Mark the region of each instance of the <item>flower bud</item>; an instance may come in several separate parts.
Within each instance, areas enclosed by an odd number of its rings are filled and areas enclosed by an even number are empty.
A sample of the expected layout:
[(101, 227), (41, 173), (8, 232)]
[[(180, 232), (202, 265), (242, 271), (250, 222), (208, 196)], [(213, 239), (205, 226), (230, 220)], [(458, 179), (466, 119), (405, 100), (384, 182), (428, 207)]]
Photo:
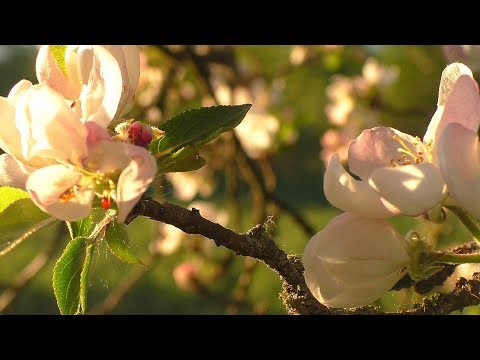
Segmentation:
[(331, 307), (357, 307), (370, 304), (392, 288), (395, 283), (405, 274), (408, 261), (404, 238), (398, 233), (384, 220), (364, 218), (350, 213), (343, 213), (332, 220), (326, 227), (311, 238), (305, 249), (303, 257), (306, 284), (315, 298), (324, 305)]

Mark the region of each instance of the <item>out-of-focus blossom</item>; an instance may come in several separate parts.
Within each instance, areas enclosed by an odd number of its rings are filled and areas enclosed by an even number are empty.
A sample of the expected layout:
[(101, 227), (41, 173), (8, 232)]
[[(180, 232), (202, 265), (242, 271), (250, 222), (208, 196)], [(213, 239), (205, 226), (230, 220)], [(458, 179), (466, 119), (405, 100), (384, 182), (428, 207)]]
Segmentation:
[(249, 156), (256, 158), (260, 156), (272, 148), (277, 133), (280, 127), (279, 119), (267, 112), (270, 102), (270, 98), (263, 84), (258, 83), (253, 85), (253, 92), (244, 87), (239, 86), (232, 90), (226, 85), (221, 83), (214, 84), (216, 98), (220, 104), (224, 105), (248, 103), (253, 103), (252, 109), (247, 114), (240, 124), (234, 129), (239, 139)]
[[(469, 69), (462, 64), (452, 64), (444, 70), (440, 84), (438, 106), (425, 135), (423, 143), (418, 139), (392, 128), (380, 127), (364, 130), (358, 138), (350, 145), (348, 159), (350, 172), (358, 176), (361, 180), (354, 179), (342, 166), (338, 155), (333, 156), (328, 165), (324, 181), (324, 189), (327, 199), (335, 206), (343, 210), (360, 214), (369, 217), (386, 217), (400, 214), (416, 216), (430, 209), (443, 200), (446, 193), (446, 187), (442, 175), (446, 176), (445, 180), (450, 178), (458, 182), (458, 172), (448, 169), (448, 164), (440, 171), (438, 160), (438, 138), (447, 125), (457, 121), (472, 127), (478, 126), (478, 115), (480, 111), (480, 103), (478, 99), (478, 88)], [(444, 137), (447, 144), (443, 149), (450, 149), (449, 156), (441, 147), (440, 156), (447, 161), (451, 159), (452, 167), (462, 167), (468, 159), (455, 145), (452, 137)], [(447, 180), (450, 191), (454, 193), (463, 191), (466, 198), (472, 199), (467, 190), (457, 186), (452, 190)], [(462, 137), (460, 141), (464, 147), (469, 143)]]
[(291, 51), (290, 54), (290, 63), (293, 65), (297, 66), (302, 64), (306, 60), (308, 53), (307, 47), (298, 45), (299, 46), (293, 46)]
[[(182, 241), (188, 235), (181, 230), (173, 226), (166, 224), (159, 224), (158, 229), (158, 235), (155, 241), (152, 242), (151, 251), (155, 253), (160, 253), (165, 255), (169, 255), (177, 251), (182, 246)], [(200, 211), (201, 216), (226, 227), (228, 220), (228, 213), (225, 211), (216, 209), (212, 203), (204, 201), (194, 201), (188, 207), (192, 209), (194, 208)], [(211, 246), (213, 242), (207, 241), (201, 242), (207, 246)]]
[(158, 234), (156, 240), (151, 243), (150, 250), (153, 253), (159, 253), (165, 255), (169, 255), (174, 253), (181, 247), (182, 241), (186, 234), (181, 230), (171, 225), (161, 223), (158, 227)]
[(195, 171), (168, 173), (164, 176), (171, 182), (176, 197), (182, 201), (191, 201), (198, 194), (204, 197), (208, 197), (214, 192), (214, 183), (213, 174), (205, 166)]
[(322, 146), (327, 146), (321, 150), (321, 157), (326, 165), (335, 151), (339, 155), (342, 162), (347, 161), (346, 150), (349, 143), (353, 141), (361, 129), (374, 126), (378, 124), (377, 119), (378, 116), (376, 110), (371, 108), (369, 98), (371, 89), (376, 88), (383, 88), (391, 84), (398, 76), (398, 69), (391, 66), (386, 67), (382, 65), (374, 58), (370, 58), (365, 62), (362, 72), (362, 76), (358, 76), (351, 78), (341, 75), (337, 75), (333, 76), (330, 85), (327, 86), (326, 93), (329, 102), (325, 107), (325, 113), (330, 123), (335, 126), (338, 135), (337, 139), (342, 141), (332, 141), (332, 133), (327, 131), (323, 136), (326, 139), (321, 139)]
[(148, 63), (148, 59), (146, 54), (143, 50), (140, 53), (140, 78), (137, 92), (136, 96), (136, 100), (139, 105), (143, 107), (147, 107), (151, 106), (159, 95), (163, 85), (164, 81), (164, 74), (162, 69), (156, 66), (152, 66)]
[(390, 224), (382, 220), (365, 218), (349, 213), (345, 213), (336, 217), (328, 223), (326, 227), (311, 238), (304, 251), (303, 258), (306, 284), (315, 298), (321, 303), (329, 307), (357, 307), (370, 304), (391, 289), (394, 284), (405, 274), (409, 259), (405, 246), (405, 239), (392, 228)]
[(173, 271), (173, 277), (176, 284), (179, 288), (185, 291), (190, 292), (196, 292), (200, 289), (201, 285), (199, 281), (199, 277), (200, 268), (199, 264), (191, 261), (187, 261), (177, 265)]
[(365, 63), (362, 70), (362, 78), (366, 83), (368, 87), (374, 86), (378, 85), (382, 87), (390, 85), (397, 78), (399, 73), (399, 69), (393, 66), (386, 67), (380, 64), (377, 59), (373, 58), (369, 58)]
[(449, 62), (460, 62), (465, 64), (471, 69), (475, 72), (480, 69), (480, 45), (443, 45), (442, 48), (446, 57)]

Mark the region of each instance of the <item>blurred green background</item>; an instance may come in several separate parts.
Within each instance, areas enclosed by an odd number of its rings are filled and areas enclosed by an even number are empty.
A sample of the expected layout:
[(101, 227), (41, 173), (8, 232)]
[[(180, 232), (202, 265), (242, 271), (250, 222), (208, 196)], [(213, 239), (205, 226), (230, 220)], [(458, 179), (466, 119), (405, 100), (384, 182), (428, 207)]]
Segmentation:
[[(257, 105), (256, 86), (267, 90), (269, 101), (260, 112), (270, 114), (277, 119), (279, 126), (268, 149), (254, 159), (261, 164), (268, 164), (275, 177), (274, 192), (300, 212), (307, 221), (318, 231), (340, 211), (328, 205), (322, 192), (322, 179), (325, 166), (321, 158), (322, 146), (321, 138), (328, 129), (341, 129), (348, 125), (332, 124), (325, 109), (332, 101), (326, 90), (339, 75), (352, 79), (365, 77), (364, 65), (368, 59), (375, 59), (381, 65), (395, 70), (395, 79), (385, 85), (374, 85), (365, 92), (354, 90), (355, 108), (347, 122), (355, 123), (354, 138), (368, 124), (392, 126), (402, 131), (422, 137), (435, 110), (440, 76), (448, 62), (440, 46), (286, 46), (259, 46), (185, 47), (144, 47), (145, 60), (147, 67), (161, 69), (161, 88), (148, 102), (138, 97), (139, 104), (132, 114), (139, 119), (152, 122), (165, 120), (183, 110), (204, 105), (208, 94), (198, 70), (189, 58), (181, 56), (188, 51), (204, 60), (212, 58), (217, 54), (220, 60), (212, 61), (209, 75), (213, 85), (225, 83), (231, 88), (242, 86), (252, 89), (253, 110)], [(151, 270), (147, 271), (139, 266), (126, 264), (115, 258), (103, 244), (96, 249), (90, 273), (89, 309), (115, 314), (286, 314), (278, 295), (282, 288), (279, 277), (264, 265), (234, 256), (228, 250), (211, 246), (211, 240), (193, 236), (185, 236), (181, 248), (173, 253), (156, 256)], [(47, 264), (9, 303), (3, 312), (9, 314), (58, 314), (51, 284), (52, 268), (68, 238), (65, 226), (59, 223), (31, 237), (15, 250), (0, 259), (0, 294), (6, 289), (12, 289), (12, 283), (36, 255), (48, 248), (59, 235), (62, 241)], [(239, 185), (235, 202), (226, 195), (228, 184), (221, 162), (213, 173), (216, 183), (213, 192), (206, 197), (198, 193), (194, 199), (208, 200), (218, 209), (226, 210), (230, 218), (227, 226), (244, 233), (256, 224), (252, 195), (247, 182)], [(13, 85), (24, 77), (36, 83), (34, 67), (37, 48), (33, 46), (0, 46), (0, 95), (6, 96)], [(301, 254), (309, 238), (291, 217), (269, 205), (267, 223), (277, 243), (286, 253)], [(138, 217), (128, 228), (132, 250), (144, 260), (151, 259), (152, 240), (159, 236), (158, 224)], [(438, 239), (440, 248), (469, 240), (468, 233), (450, 216)], [(402, 309), (421, 298), (407, 290), (385, 295), (378, 303), (388, 310)], [(194, 263), (199, 269), (194, 282), (180, 284), (173, 278), (174, 269), (182, 262)], [(117, 305), (103, 311), (97, 307), (110, 294), (132, 280), (132, 275), (140, 279), (121, 299)], [(189, 202), (178, 199), (173, 181), (166, 179), (157, 186), (157, 197), (188, 207)], [(419, 219), (397, 218), (390, 221), (403, 233), (413, 228), (420, 229), (426, 225)], [(236, 67), (233, 75), (228, 72), (228, 62), (234, 62)], [(214, 164), (216, 157), (207, 151), (207, 160)], [(149, 86), (147, 77), (142, 91)], [(219, 71), (216, 64), (224, 66)], [(214, 153), (216, 144), (211, 144)]]

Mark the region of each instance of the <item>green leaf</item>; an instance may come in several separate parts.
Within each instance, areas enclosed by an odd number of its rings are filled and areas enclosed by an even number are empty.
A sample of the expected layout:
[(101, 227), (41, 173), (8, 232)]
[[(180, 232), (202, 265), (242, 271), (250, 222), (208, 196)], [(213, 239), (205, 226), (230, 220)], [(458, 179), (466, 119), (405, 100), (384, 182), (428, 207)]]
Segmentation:
[[(22, 236), (30, 232), (33, 233), (36, 226), (39, 223), (51, 217), (41, 210), (28, 198), (16, 198), (18, 199), (0, 212), (0, 244)], [(15, 195), (12, 193), (9, 194), (11, 200), (15, 199)], [(2, 206), (7, 203), (2, 197)], [(1, 191), (5, 188), (0, 188)]]
[(196, 148), (191, 146), (187, 146), (171, 154), (166, 155), (161, 157), (158, 161), (158, 173), (179, 172), (185, 172), (199, 169), (204, 166), (206, 162), (204, 158), (200, 157)]
[(95, 246), (95, 242), (91, 244), (86, 247), (86, 254), (82, 270), (80, 277), (80, 304), (81, 312), (85, 314), (87, 307), (87, 303), (88, 281), (88, 275), (92, 258), (93, 252)]
[(52, 54), (60, 69), (65, 76), (67, 79), (68, 77), (65, 60), (65, 54), (67, 47), (67, 45), (49, 45), (50, 51), (51, 49)]
[(165, 131), (165, 135), (154, 141), (150, 145), (150, 149), (157, 157), (179, 149), (188, 145), (200, 145), (211, 141), (222, 133), (230, 130), (237, 126), (245, 116), (251, 106), (250, 104), (242, 104), (244, 105), (222, 106), (217, 106), (190, 110), (180, 114), (172, 118), (160, 126), (161, 130)]
[(76, 222), (69, 223), (70, 234), (72, 239), (79, 237), (86, 237), (90, 236), (92, 232), (95, 228), (98, 223), (105, 217), (106, 211), (102, 208), (93, 208), (89, 216), (83, 219)]
[(7, 208), (12, 204), (17, 201), (23, 199), (27, 199), (29, 198), (29, 194), (21, 189), (4, 186), (5, 187), (0, 187), (0, 214)]
[(129, 263), (144, 264), (137, 256), (132, 253), (129, 245), (127, 229), (126, 225), (117, 223), (118, 222), (111, 222), (109, 228), (107, 231), (106, 240), (109, 248), (114, 255), (123, 260)]
[(58, 306), (62, 315), (69, 315), (78, 314), (81, 310), (80, 300), (81, 278), (86, 256), (87, 240), (85, 237), (79, 237), (70, 241), (61, 256), (56, 263), (53, 272), (53, 287)]

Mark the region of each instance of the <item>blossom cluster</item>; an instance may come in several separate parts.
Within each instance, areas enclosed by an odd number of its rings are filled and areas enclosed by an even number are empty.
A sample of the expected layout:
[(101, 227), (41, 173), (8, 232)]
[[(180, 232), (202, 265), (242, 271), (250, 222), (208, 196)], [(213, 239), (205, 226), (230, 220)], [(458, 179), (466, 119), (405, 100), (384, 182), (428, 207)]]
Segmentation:
[(37, 85), (23, 79), (13, 87), (7, 97), (0, 97), (0, 109), (2, 128), (0, 135), (0, 147), (5, 153), (0, 156), (0, 186), (18, 187), (28, 191), (34, 203), (44, 211), (59, 219), (67, 221), (77, 221), (89, 215), (94, 201), (98, 201), (103, 208), (116, 207), (118, 211), (118, 221), (123, 222), (128, 214), (155, 177), (157, 169), (156, 159), (146, 148), (154, 135), (151, 128), (139, 122), (127, 122), (116, 128), (116, 134), (108, 127), (114, 122), (119, 123), (132, 106), (139, 81), (140, 71), (139, 49), (135, 46), (109, 46), (89, 45), (49, 46), (45, 45), (40, 48), (36, 61)]
[(314, 236), (306, 246), (303, 257), (306, 283), (314, 296), (323, 304), (330, 307), (355, 307), (370, 304), (392, 288), (395, 283), (408, 272), (414, 277), (410, 269), (412, 255), (410, 242), (383, 219), (398, 215), (415, 216), (426, 214), (434, 221), (440, 221), (439, 215), (446, 202), (453, 203), (476, 217), (480, 217), (480, 152), (477, 132), (480, 124), (480, 102), (479, 89), (471, 70), (463, 63), (452, 63), (442, 73), (439, 89), (437, 108), (422, 139), (389, 127), (376, 127), (364, 130), (348, 147), (348, 170), (343, 167), (339, 154), (334, 154), (329, 161), (324, 178), (324, 190), (326, 198), (331, 204), (346, 212), (332, 220), (325, 228)]

